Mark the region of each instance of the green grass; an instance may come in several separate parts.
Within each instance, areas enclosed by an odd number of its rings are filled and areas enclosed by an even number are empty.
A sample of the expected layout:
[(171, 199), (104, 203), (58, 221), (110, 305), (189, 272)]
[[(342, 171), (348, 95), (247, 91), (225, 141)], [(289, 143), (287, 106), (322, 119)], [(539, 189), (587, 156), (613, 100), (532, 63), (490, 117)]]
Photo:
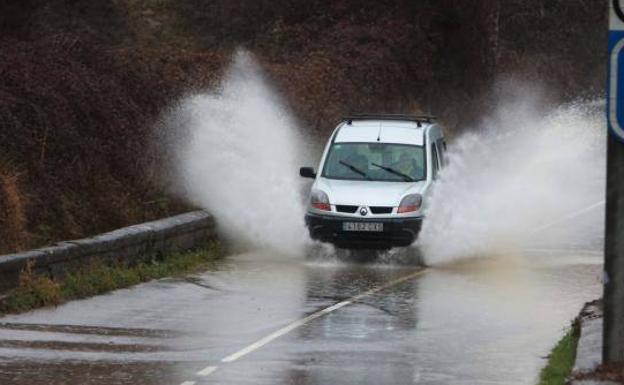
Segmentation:
[(539, 385), (564, 385), (567, 378), (570, 374), (575, 361), (577, 346), (579, 338), (579, 329), (576, 322), (561, 340), (560, 340), (550, 353), (547, 365), (542, 370), (540, 374)]
[(0, 304), (0, 313), (18, 313), (41, 307), (58, 305), (71, 300), (84, 298), (135, 285), (142, 282), (167, 277), (184, 275), (213, 267), (216, 260), (224, 254), (220, 245), (214, 242), (206, 248), (199, 251), (167, 255), (160, 259), (131, 266), (120, 264), (107, 264), (101, 261), (94, 262), (77, 272), (70, 274), (61, 281), (53, 280), (48, 277), (36, 274), (29, 263), (26, 269), (21, 273), (18, 287), (8, 294)]

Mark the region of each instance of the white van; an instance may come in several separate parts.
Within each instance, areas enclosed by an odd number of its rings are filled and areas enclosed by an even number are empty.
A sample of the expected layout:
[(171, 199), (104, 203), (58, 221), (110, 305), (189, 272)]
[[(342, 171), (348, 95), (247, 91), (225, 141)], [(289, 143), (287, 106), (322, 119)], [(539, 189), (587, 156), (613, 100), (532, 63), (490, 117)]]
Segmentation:
[(414, 242), (420, 230), (423, 219), (423, 209), (431, 186), (445, 162), (446, 144), (440, 127), (432, 116), (380, 115), (357, 115), (344, 118), (335, 129), (326, 147), (317, 174), (312, 167), (301, 167), (300, 176), (314, 179), (305, 220), (312, 239), (330, 243), (340, 248), (357, 249), (388, 249), (394, 247), (408, 246)]

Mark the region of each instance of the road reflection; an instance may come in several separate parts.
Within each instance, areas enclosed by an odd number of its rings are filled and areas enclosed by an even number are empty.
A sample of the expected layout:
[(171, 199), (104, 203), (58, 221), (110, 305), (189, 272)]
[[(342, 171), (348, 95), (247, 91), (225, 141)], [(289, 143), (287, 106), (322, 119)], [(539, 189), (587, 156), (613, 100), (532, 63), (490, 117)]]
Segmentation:
[[(308, 322), (229, 364), (220, 360), (306, 316), (415, 272), (416, 267), (387, 264), (366, 264), (337, 261), (310, 262), (287, 256), (253, 253), (229, 257), (217, 271), (203, 273), (191, 279), (172, 279), (148, 283), (131, 289), (0, 320), (0, 383), (31, 385), (38, 383), (131, 384), (176, 385), (188, 380), (201, 384), (307, 385), (450, 384), (484, 383), (501, 384), (533, 384), (545, 356), (584, 302), (600, 295), (600, 257), (536, 251), (529, 255), (470, 260), (429, 269), (421, 275), (361, 298), (353, 303)], [(203, 378), (196, 372), (210, 365), (220, 366), (217, 371)]]
[[(318, 319), (299, 329), (288, 338), (288, 344), (298, 346), (298, 350), (284, 367), (283, 378), (280, 383), (313, 385), (330, 384), (390, 384), (411, 383), (417, 375), (417, 368), (409, 361), (409, 341), (404, 340), (404, 336), (414, 333), (418, 323), (419, 279), (414, 279), (362, 298), (347, 307)], [(413, 272), (414, 268), (395, 268), (384, 266), (350, 264), (329, 269), (309, 268), (307, 276), (306, 301), (308, 305), (321, 305), (330, 302), (336, 303)]]

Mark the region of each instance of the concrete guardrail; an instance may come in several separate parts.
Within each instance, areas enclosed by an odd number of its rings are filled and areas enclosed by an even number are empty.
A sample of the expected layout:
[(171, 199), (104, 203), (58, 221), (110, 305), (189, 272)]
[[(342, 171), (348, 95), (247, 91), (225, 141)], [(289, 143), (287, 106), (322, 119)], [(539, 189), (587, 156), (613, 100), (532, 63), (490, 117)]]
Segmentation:
[(7, 255), (0, 255), (0, 292), (17, 287), (20, 273), (30, 260), (35, 272), (55, 278), (61, 278), (70, 272), (85, 266), (96, 259), (130, 264), (152, 259), (167, 253), (190, 250), (206, 245), (210, 241), (216, 239), (216, 225), (213, 217), (205, 211), (196, 211), (164, 219), (131, 226), (83, 239), (61, 242), (53, 246)]

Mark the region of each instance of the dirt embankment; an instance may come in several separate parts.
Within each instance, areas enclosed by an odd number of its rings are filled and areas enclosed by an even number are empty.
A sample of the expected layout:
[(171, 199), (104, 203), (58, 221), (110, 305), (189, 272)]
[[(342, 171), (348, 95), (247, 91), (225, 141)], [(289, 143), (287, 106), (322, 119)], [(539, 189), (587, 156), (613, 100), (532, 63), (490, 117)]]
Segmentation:
[(602, 93), (604, 78), (606, 13), (591, 0), (554, 0), (546, 3), (536, 0), (434, 0), (412, 1), (248, 0), (207, 2), (199, 0), (98, 0), (84, 3), (67, 0), (11, 0), (0, 15), (0, 253), (27, 248), (61, 239), (80, 237), (186, 210), (185, 204), (169, 197), (154, 166), (168, 154), (150, 151), (151, 130), (160, 113), (183, 93), (210, 85), (220, 76), (232, 50), (242, 45), (254, 53), (305, 126), (314, 133), (325, 133), (338, 116), (353, 111), (404, 112), (418, 110), (435, 113), (457, 131), (474, 120), (488, 106), (491, 87), (501, 75), (514, 73), (544, 84), (562, 99)]

